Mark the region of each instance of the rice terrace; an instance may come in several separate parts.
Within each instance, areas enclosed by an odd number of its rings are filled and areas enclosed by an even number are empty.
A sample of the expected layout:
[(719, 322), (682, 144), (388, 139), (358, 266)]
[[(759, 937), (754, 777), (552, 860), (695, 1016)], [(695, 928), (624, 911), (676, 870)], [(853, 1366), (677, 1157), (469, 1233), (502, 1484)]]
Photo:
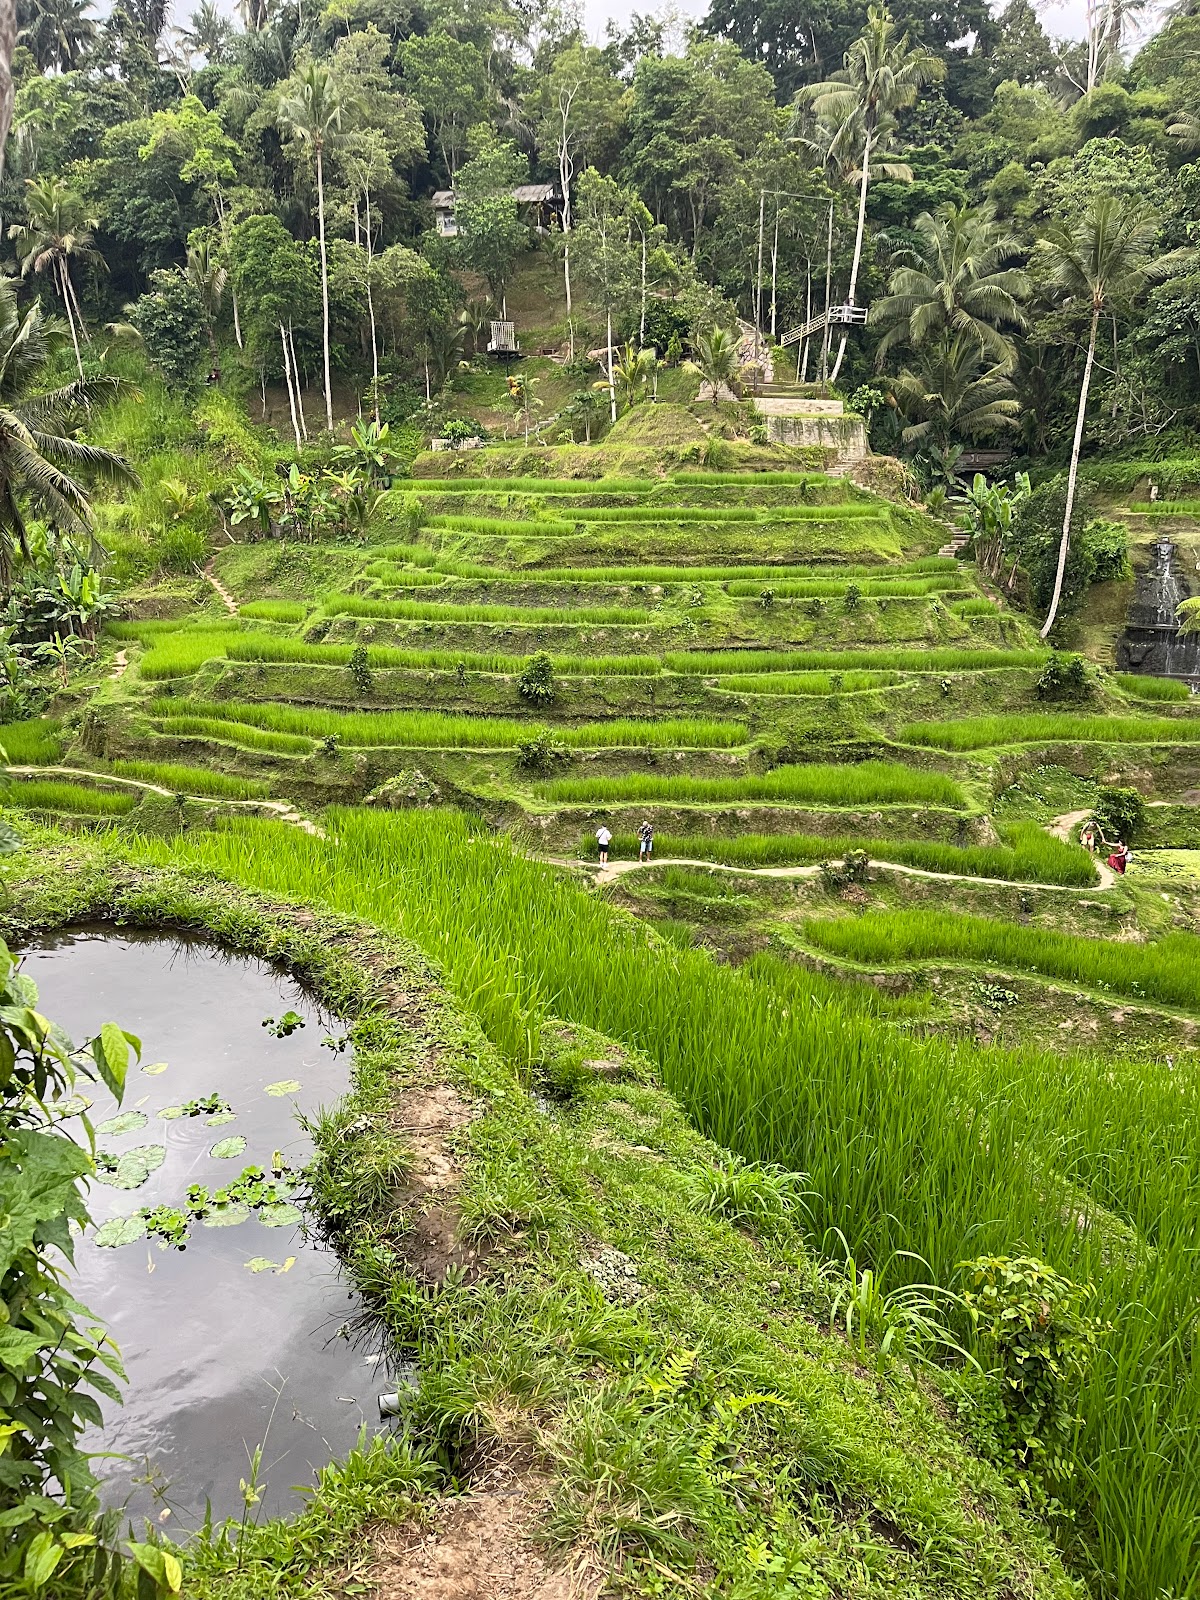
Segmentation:
[(1200, 18), (1193, 7), (1090, 6), (1078, 24), (1023, 1), (788, 9), (725, 0), (609, 19), (599, 9), (273, 0), (176, 12), (138, 0), (0, 0), (0, 1561), (0, 1600), (601, 1600), (1200, 1600), (1200, 138)]

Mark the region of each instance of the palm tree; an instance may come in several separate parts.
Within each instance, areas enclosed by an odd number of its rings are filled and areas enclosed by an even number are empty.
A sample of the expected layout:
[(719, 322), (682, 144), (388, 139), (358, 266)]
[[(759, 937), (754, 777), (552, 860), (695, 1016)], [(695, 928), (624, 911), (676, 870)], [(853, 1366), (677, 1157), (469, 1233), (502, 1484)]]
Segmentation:
[(301, 70), (295, 82), (295, 91), (281, 99), (278, 112), (279, 127), (313, 152), (317, 182), (319, 244), (322, 282), (324, 389), (328, 431), (333, 431), (331, 379), (328, 268), (325, 228), (324, 156), (326, 148), (337, 140), (341, 132), (344, 108), (338, 85), (328, 69), (317, 62), (309, 62)]
[(708, 334), (698, 336), (694, 342), (692, 359), (685, 364), (688, 369), (697, 373), (711, 386), (713, 405), (717, 404), (722, 388), (731, 389), (737, 373), (739, 336), (736, 329), (724, 329), (717, 327)]
[(1078, 402), (1056, 576), (1048, 614), (1039, 634), (1045, 639), (1054, 625), (1059, 607), (1070, 540), (1070, 529), (1100, 317), (1130, 302), (1151, 276), (1150, 255), (1158, 229), (1158, 217), (1148, 205), (1108, 195), (1094, 197), (1083, 214), (1074, 224), (1052, 223), (1038, 246), (1049, 266), (1051, 286), (1067, 305), (1085, 305), (1090, 309), (1089, 338)]
[(82, 197), (57, 176), (26, 180), (27, 223), (10, 226), (9, 234), (14, 241), (24, 276), (50, 270), (64, 305), (74, 347), (80, 379), (83, 375), (79, 336), (88, 339), (83, 317), (71, 278), (71, 262), (77, 260), (104, 265), (103, 258), (92, 246), (93, 230), (98, 226), (97, 219), (86, 216)]
[(902, 432), (902, 442), (936, 452), (944, 458), (963, 438), (974, 440), (1017, 427), (1020, 408), (1010, 376), (1010, 366), (1003, 363), (983, 364), (979, 343), (969, 334), (960, 333), (933, 340), (920, 349), (915, 370), (906, 369), (890, 384), (896, 404), (907, 423)]
[(119, 388), (115, 379), (82, 380), (50, 391), (37, 391), (36, 385), (61, 325), (46, 322), (37, 303), (21, 315), (12, 285), (0, 280), (0, 584), (8, 584), (15, 552), (29, 555), (25, 510), (31, 510), (64, 535), (91, 535), (91, 506), (81, 475), (139, 487), (140, 480), (128, 462), (117, 453), (78, 441), (74, 434), (93, 406)]
[(87, 14), (91, 9), (91, 0), (35, 0), (28, 22), (21, 28), (17, 37), (31, 49), (40, 71), (63, 73), (76, 69), (97, 35), (97, 23)]
[[(627, 342), (612, 370), (613, 383), (625, 404), (632, 407), (651, 382), (657, 365), (657, 357), (654, 349), (637, 349), (632, 342)], [(609, 386), (607, 379), (602, 379), (597, 386), (606, 390)]]
[[(897, 38), (897, 27), (886, 7), (871, 6), (864, 31), (847, 51), (843, 68), (827, 81), (804, 87), (797, 98), (800, 105), (809, 107), (820, 125), (833, 132), (825, 147), (826, 158), (835, 161), (848, 146), (857, 145), (862, 151), (858, 162), (859, 196), (857, 225), (848, 292), (848, 303), (854, 305), (864, 237), (868, 188), (871, 180), (873, 156), (886, 150), (896, 130), (895, 112), (914, 105), (922, 88), (944, 76), (944, 64), (929, 52), (911, 45), (907, 33)], [(846, 347), (846, 337), (843, 333), (830, 380), (837, 380)], [(912, 177), (900, 164), (890, 164), (889, 176)]]
[(221, 15), (214, 0), (201, 0), (200, 8), (191, 14), (190, 27), (179, 31), (179, 39), (190, 55), (202, 54), (209, 65), (220, 65), (227, 52), (227, 47), (233, 31), (231, 20)]
[(876, 350), (880, 367), (890, 348), (902, 342), (918, 349), (927, 339), (945, 334), (964, 335), (978, 343), (980, 351), (996, 363), (1013, 362), (1016, 353), (1002, 329), (1022, 330), (1026, 324), (1018, 302), (1029, 294), (1029, 281), (1024, 271), (1004, 266), (1021, 248), (1013, 235), (997, 222), (991, 205), (976, 209), (947, 202), (933, 214), (921, 213), (914, 226), (920, 243), (891, 274), (888, 296), (875, 305), (869, 321), (887, 328)]
[(200, 241), (188, 247), (185, 272), (188, 279), (197, 292), (203, 312), (206, 332), (211, 351), (213, 372), (218, 383), (220, 379), (220, 356), (214, 326), (220, 307), (227, 281), (228, 273), (212, 253), (207, 242)]
[(606, 408), (597, 390), (608, 390), (607, 379), (600, 381), (590, 389), (586, 389), (576, 394), (564, 409), (563, 415), (571, 422), (577, 421), (583, 425), (586, 443), (590, 444), (592, 428), (599, 422), (601, 414)]

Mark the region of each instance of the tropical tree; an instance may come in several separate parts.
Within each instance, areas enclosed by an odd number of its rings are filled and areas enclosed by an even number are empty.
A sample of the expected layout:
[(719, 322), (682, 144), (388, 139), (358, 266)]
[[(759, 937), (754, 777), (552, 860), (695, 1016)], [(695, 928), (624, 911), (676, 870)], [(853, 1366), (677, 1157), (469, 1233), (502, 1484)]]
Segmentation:
[(1148, 205), (1101, 194), (1094, 198), (1073, 226), (1053, 221), (1036, 249), (1049, 270), (1050, 288), (1066, 306), (1085, 308), (1090, 315), (1087, 348), (1077, 407), (1056, 576), (1047, 616), (1040, 632), (1045, 639), (1057, 618), (1068, 555), (1071, 523), (1100, 319), (1128, 306), (1151, 276), (1151, 253), (1158, 230), (1158, 216)]
[(140, 481), (129, 463), (117, 453), (82, 442), (74, 435), (93, 407), (118, 387), (114, 379), (82, 380), (48, 391), (36, 388), (57, 334), (55, 326), (44, 319), (37, 303), (21, 315), (12, 286), (0, 279), (0, 584), (8, 585), (16, 553), (29, 557), (26, 517), (30, 510), (62, 534), (91, 536), (91, 509), (88, 491), (81, 479), (92, 478), (138, 486)]
[(279, 127), (312, 153), (316, 171), (322, 299), (324, 388), (327, 428), (333, 430), (330, 345), (329, 282), (325, 224), (324, 156), (326, 151), (341, 135), (345, 108), (336, 82), (327, 68), (317, 62), (310, 62), (301, 69), (289, 92), (281, 99), (278, 110)]
[[(657, 355), (653, 348), (638, 349), (632, 342), (628, 342), (613, 365), (612, 378), (619, 397), (629, 407), (633, 406), (645, 391), (654, 377), (657, 366)], [(604, 389), (608, 388), (608, 380), (604, 379), (596, 386)]]
[[(871, 6), (864, 31), (846, 53), (844, 67), (826, 81), (802, 88), (797, 97), (798, 110), (809, 109), (828, 137), (806, 140), (815, 148), (822, 148), (827, 159), (847, 159), (850, 149), (858, 149), (859, 202), (855, 240), (847, 298), (854, 305), (864, 238), (868, 189), (875, 161), (880, 175), (909, 180), (912, 174), (903, 164), (878, 160), (895, 138), (897, 112), (915, 105), (922, 88), (941, 79), (945, 63), (924, 49), (911, 44), (908, 33), (901, 34), (886, 7)], [(830, 381), (836, 381), (846, 349), (846, 337), (843, 333)]]
[(76, 261), (104, 265), (103, 258), (92, 243), (97, 220), (87, 215), (82, 197), (57, 176), (26, 180), (27, 223), (11, 225), (9, 232), (21, 262), (22, 276), (49, 271), (64, 305), (81, 381), (83, 376), (79, 337), (88, 338), (80, 305), (71, 278), (71, 264)]
[(88, 14), (92, 9), (91, 0), (35, 0), (28, 14), (28, 21), (19, 29), (18, 39), (32, 51), (40, 71), (62, 73), (77, 70), (97, 35), (97, 24)]
[(718, 402), (722, 389), (731, 390), (736, 378), (739, 364), (738, 357), (739, 336), (737, 330), (717, 327), (707, 334), (701, 334), (693, 342), (693, 358), (685, 363), (688, 369), (699, 374), (703, 382), (710, 385), (713, 404)]
[(977, 341), (981, 352), (996, 363), (1013, 362), (1014, 348), (1002, 329), (1022, 330), (1026, 325), (1019, 302), (1029, 294), (1029, 280), (1023, 270), (1006, 266), (1020, 248), (1018, 240), (996, 220), (993, 206), (974, 208), (947, 203), (933, 213), (922, 213), (916, 220), (917, 247), (903, 254), (890, 279), (888, 296), (873, 306), (870, 322), (886, 328), (875, 352), (880, 366), (891, 348), (903, 342), (916, 349), (930, 338), (961, 334)]
[(602, 412), (605, 408), (597, 389), (607, 390), (607, 381), (602, 381), (599, 385), (584, 390), (576, 394), (564, 409), (562, 415), (573, 425), (577, 422), (583, 426), (586, 443), (590, 443), (593, 428), (599, 423)]
[(220, 355), (215, 333), (215, 325), (228, 279), (227, 270), (211, 251), (208, 243), (202, 239), (188, 246), (185, 273), (198, 297), (202, 309), (205, 329), (211, 352), (213, 373), (220, 381)]
[(979, 343), (969, 334), (945, 335), (920, 347), (915, 368), (907, 369), (891, 382), (892, 395), (906, 423), (902, 433), (902, 442), (946, 459), (954, 446), (964, 439), (975, 440), (1018, 427), (1019, 408), (1008, 363), (983, 364)]
[(190, 55), (203, 55), (208, 65), (221, 65), (227, 55), (229, 43), (233, 33), (232, 24), (228, 18), (222, 15), (214, 0), (202, 0), (199, 9), (193, 12), (190, 19), (190, 26), (179, 31), (179, 40)]

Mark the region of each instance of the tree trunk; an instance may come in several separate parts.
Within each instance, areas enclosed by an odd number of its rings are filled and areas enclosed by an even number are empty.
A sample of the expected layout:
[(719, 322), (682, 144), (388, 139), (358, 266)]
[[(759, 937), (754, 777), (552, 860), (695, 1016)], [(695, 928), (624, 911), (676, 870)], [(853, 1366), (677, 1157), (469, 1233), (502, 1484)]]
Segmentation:
[(329, 432), (333, 432), (330, 353), (330, 329), (327, 255), (325, 229), (325, 210), (323, 176), (323, 152), (318, 143), (315, 153), (318, 190), (318, 213), (322, 290), (324, 387), (327, 427)]
[(301, 432), (305, 441), (309, 438), (304, 407), (301, 380), (301, 371), (297, 357), (294, 342), (294, 336), (292, 324), (289, 319), (288, 328), (288, 337), (298, 412)]
[[(244, 343), (240, 323), (238, 299), (232, 269), (228, 274), (231, 299), (232, 315), (235, 338), (239, 349), (244, 349)], [(215, 203), (223, 249), (228, 256), (228, 222), (222, 192), (218, 186), (215, 191)]]
[[(847, 303), (854, 306), (858, 274), (860, 266), (864, 238), (872, 136), (869, 129), (865, 136), (856, 235), (848, 292)], [(836, 383), (845, 352), (848, 334), (843, 332), (834, 366), (829, 378), (830, 383)]]
[(639, 349), (645, 348), (645, 330), (647, 303), (647, 238), (644, 227), (641, 231), (641, 293), (639, 335)]
[(570, 196), (570, 182), (573, 171), (569, 145), (569, 127), (570, 101), (564, 106), (560, 93), (560, 110), (562, 126), (559, 150), (559, 170), (563, 201), (562, 219), (565, 304), (568, 329), (568, 360), (574, 360), (573, 306), (570, 257), (570, 235), (572, 224)]
[(372, 278), (373, 254), (371, 226), (371, 211), (369, 185), (365, 189), (367, 271), (367, 297), (370, 327), (372, 362), (373, 412), (376, 427), (380, 427), (379, 392), (379, 362), (376, 318), (373, 301)]
[(607, 344), (608, 384), (610, 399), (610, 414), (613, 425), (617, 420), (617, 408), (614, 379), (614, 369), (612, 347), (612, 328), (611, 305), (607, 309)]
[(63, 300), (75, 353), (80, 381), (82, 382), (84, 377), (82, 365), (80, 347), (71, 306), (71, 301), (66, 285), (65, 265), (61, 260), (56, 262), (55, 269), (60, 275), (59, 290)]
[(16, 0), (0, 0), (0, 177), (3, 176), (5, 151), (12, 118), (15, 94), (11, 68), (17, 33)]
[(1086, 408), (1096, 347), (1100, 308), (1097, 304), (1093, 310), (1088, 347), (1079, 399), (1067, 488), (1066, 504), (1054, 587), (1048, 614), (1039, 635), (1043, 640), (1048, 636), (1055, 622), (1060, 603), (1070, 539), (1070, 529), (1085, 422)]
[(295, 400), (293, 392), (291, 362), (286, 331), (281, 321), (279, 327), (283, 356), (284, 376), (297, 451), (301, 450), (302, 442), (296, 411)]

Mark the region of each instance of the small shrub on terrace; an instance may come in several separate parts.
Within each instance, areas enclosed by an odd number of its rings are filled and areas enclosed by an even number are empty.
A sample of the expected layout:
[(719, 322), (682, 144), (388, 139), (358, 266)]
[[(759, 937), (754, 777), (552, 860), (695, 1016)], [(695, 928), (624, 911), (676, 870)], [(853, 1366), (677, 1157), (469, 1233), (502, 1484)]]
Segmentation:
[(692, 1182), (695, 1209), (707, 1214), (723, 1218), (735, 1226), (749, 1227), (766, 1232), (777, 1228), (801, 1202), (796, 1190), (804, 1176), (779, 1167), (746, 1162), (732, 1153), (722, 1157), (715, 1169), (700, 1170)]
[(862, 595), (861, 588), (855, 583), (851, 582), (847, 586), (844, 597), (844, 608), (846, 612), (851, 614), (857, 611), (861, 605)]
[(962, 1298), (975, 1326), (981, 1330), (999, 1365), (1006, 1422), (1007, 1443), (1017, 1467), (1062, 1478), (1070, 1472), (1075, 1419), (1070, 1397), (1085, 1370), (1102, 1327), (1082, 1311), (1094, 1290), (1075, 1284), (1035, 1258), (985, 1257), (962, 1264), (968, 1286)]
[(776, 597), (774, 588), (767, 587), (763, 589), (759, 597), (759, 603), (762, 609), (769, 610), (774, 606)]
[(336, 733), (329, 733), (320, 740), (321, 753), (327, 757), (337, 757), (340, 747), (340, 736)]
[(368, 662), (368, 650), (366, 645), (360, 643), (354, 648), (348, 663), (348, 668), (356, 687), (362, 695), (370, 694), (373, 684), (373, 679)]
[(1136, 836), (1144, 817), (1144, 803), (1140, 792), (1136, 788), (1121, 786), (1104, 786), (1099, 789), (1095, 817), (1104, 836), (1112, 840), (1130, 841)]
[(852, 885), (860, 885), (868, 882), (870, 861), (868, 853), (863, 850), (850, 850), (841, 862), (823, 862), (819, 865), (823, 886), (830, 892), (840, 891)]
[(535, 706), (550, 705), (556, 698), (557, 688), (551, 656), (543, 651), (532, 655), (519, 676), (517, 686), (520, 697)]
[(568, 762), (570, 758), (568, 749), (559, 737), (549, 728), (544, 728), (527, 738), (520, 741), (516, 747), (515, 764), (518, 770), (541, 774), (551, 773)]
[(1087, 697), (1091, 690), (1084, 659), (1079, 655), (1053, 652), (1035, 683), (1035, 693), (1039, 699), (1055, 701), (1078, 701)]

